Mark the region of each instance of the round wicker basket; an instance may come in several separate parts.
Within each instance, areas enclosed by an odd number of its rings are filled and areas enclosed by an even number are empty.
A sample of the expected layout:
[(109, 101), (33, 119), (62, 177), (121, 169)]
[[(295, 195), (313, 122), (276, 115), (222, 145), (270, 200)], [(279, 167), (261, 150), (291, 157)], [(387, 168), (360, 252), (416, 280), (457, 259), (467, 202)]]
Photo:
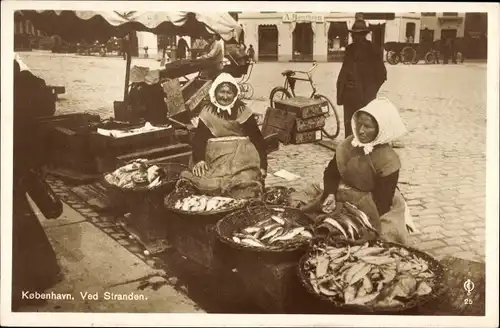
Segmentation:
[(303, 239), (296, 242), (292, 242), (279, 246), (262, 248), (249, 246), (237, 243), (232, 238), (234, 233), (238, 232), (245, 228), (255, 224), (265, 219), (270, 218), (270, 216), (279, 212), (284, 213), (284, 217), (291, 222), (305, 227), (310, 229), (312, 223), (309, 218), (300, 211), (296, 209), (287, 207), (270, 205), (260, 205), (254, 206), (248, 206), (247, 208), (236, 211), (231, 214), (226, 216), (217, 223), (215, 228), (218, 238), (224, 243), (234, 249), (263, 253), (268, 253), (305, 252), (309, 244), (308, 240)]
[[(418, 257), (423, 259), (428, 262), (430, 270), (435, 274), (434, 281), (434, 287), (432, 293), (424, 296), (415, 297), (401, 306), (395, 307), (373, 307), (361, 305), (345, 304), (344, 301), (338, 298), (321, 295), (315, 292), (312, 285), (309, 280), (309, 276), (305, 264), (308, 259), (319, 252), (312, 247), (299, 261), (298, 270), (299, 279), (308, 292), (327, 305), (326, 308), (331, 310), (332, 313), (339, 313), (339, 310), (351, 313), (366, 314), (395, 314), (410, 310), (422, 306), (430, 301), (435, 299), (442, 295), (445, 291), (445, 287), (443, 285), (444, 269), (438, 261), (426, 253), (410, 247), (395, 243), (377, 240), (368, 242), (370, 246), (377, 246), (387, 248), (396, 246), (405, 249)], [(329, 245), (330, 246), (341, 247), (354, 244), (344, 241), (318, 241), (316, 245), (321, 246)]]

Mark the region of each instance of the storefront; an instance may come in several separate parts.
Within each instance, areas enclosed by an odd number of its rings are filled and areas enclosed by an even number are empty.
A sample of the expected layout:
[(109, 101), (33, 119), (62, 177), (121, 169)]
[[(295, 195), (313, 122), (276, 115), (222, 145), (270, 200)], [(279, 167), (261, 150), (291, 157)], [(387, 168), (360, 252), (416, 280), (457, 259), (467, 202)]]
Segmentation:
[[(352, 41), (348, 32), (355, 20), (355, 13), (310, 13), (263, 12), (259, 13), (240, 13), (238, 19), (245, 32), (245, 42), (248, 47), (251, 43), (256, 51), (257, 60), (278, 61), (338, 61), (342, 59), (346, 46)], [(419, 40), (420, 26), (420, 14), (414, 13), (365, 13), (364, 17), (371, 30), (368, 38), (382, 49), (384, 43), (389, 41), (400, 42)]]

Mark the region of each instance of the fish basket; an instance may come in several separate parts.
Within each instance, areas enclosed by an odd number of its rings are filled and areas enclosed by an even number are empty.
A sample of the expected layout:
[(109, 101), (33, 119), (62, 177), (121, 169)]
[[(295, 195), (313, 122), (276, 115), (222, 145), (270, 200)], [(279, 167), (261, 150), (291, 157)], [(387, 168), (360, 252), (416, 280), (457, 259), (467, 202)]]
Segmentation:
[(211, 221), (220, 219), (226, 215), (230, 213), (238, 210), (245, 207), (248, 204), (245, 202), (241, 203), (228, 208), (210, 211), (199, 212), (183, 211), (185, 210), (174, 208), (177, 201), (194, 194), (194, 190), (179, 188), (174, 190), (169, 194), (165, 197), (164, 204), (167, 210), (178, 214), (188, 219), (192, 218), (193, 219), (197, 218), (203, 220)]
[[(416, 296), (399, 306), (392, 306), (388, 307), (351, 304), (347, 304), (337, 296), (331, 297), (317, 293), (310, 282), (306, 267), (306, 263), (308, 259), (318, 254), (318, 251), (313, 247), (299, 260), (298, 271), (299, 280), (308, 292), (325, 305), (325, 310), (337, 314), (341, 312), (361, 314), (396, 314), (420, 308), (426, 304), (440, 297), (446, 290), (444, 284), (444, 275), (445, 271), (441, 264), (434, 258), (426, 253), (411, 247), (391, 242), (378, 240), (374, 241), (369, 241), (367, 245), (386, 248), (395, 247), (399, 247), (405, 249), (411, 254), (423, 259), (427, 262), (430, 270), (435, 274), (434, 279), (434, 286), (432, 292), (423, 296)], [(353, 244), (343, 241), (331, 241), (326, 242), (317, 240), (315, 246), (326, 246), (343, 247)]]
[(106, 187), (116, 193), (123, 195), (135, 195), (140, 194), (163, 193), (168, 193), (173, 190), (176, 184), (179, 179), (181, 172), (187, 169), (186, 165), (175, 163), (165, 163), (161, 164), (157, 164), (164, 173), (165, 177), (163, 178), (162, 183), (154, 187), (150, 188), (146, 186), (140, 186), (133, 188), (122, 188), (113, 184), (109, 183), (105, 178), (108, 173), (104, 174), (101, 180)]
[(303, 253), (309, 245), (310, 241), (304, 240), (292, 241), (279, 245), (263, 248), (240, 244), (235, 242), (232, 238), (234, 233), (238, 232), (245, 228), (255, 224), (279, 212), (284, 213), (285, 220), (297, 223), (307, 228), (311, 228), (311, 223), (310, 219), (297, 209), (287, 207), (271, 205), (258, 204), (254, 206), (249, 206), (243, 209), (236, 211), (231, 214), (226, 216), (217, 223), (215, 228), (218, 238), (225, 244), (234, 249), (239, 250), (255, 252), (263, 254), (296, 253)]

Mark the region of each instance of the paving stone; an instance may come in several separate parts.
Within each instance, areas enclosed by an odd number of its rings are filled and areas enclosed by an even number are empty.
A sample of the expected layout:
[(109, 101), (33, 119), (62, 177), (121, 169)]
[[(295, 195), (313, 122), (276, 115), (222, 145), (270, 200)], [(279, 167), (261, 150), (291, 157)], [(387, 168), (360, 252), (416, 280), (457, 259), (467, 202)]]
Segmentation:
[(447, 245), (441, 240), (432, 240), (430, 241), (426, 241), (419, 244), (421, 245), (418, 245), (418, 248), (423, 250), (427, 250), (445, 247)]
[(448, 230), (446, 229), (441, 232), (446, 236), (449, 237), (466, 236), (470, 233), (464, 230)]
[(442, 232), (444, 230), (442, 226), (436, 225), (435, 226), (431, 226), (423, 227), (421, 230), (422, 233), (433, 233)]

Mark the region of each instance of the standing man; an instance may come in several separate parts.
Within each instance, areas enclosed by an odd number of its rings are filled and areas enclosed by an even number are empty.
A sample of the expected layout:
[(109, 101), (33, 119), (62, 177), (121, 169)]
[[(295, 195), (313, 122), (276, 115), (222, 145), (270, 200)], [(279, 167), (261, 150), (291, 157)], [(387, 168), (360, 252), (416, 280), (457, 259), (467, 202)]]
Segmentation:
[(342, 67), (337, 80), (337, 104), (344, 106), (344, 119), (345, 137), (352, 135), (351, 118), (355, 111), (364, 107), (370, 102), (375, 99), (380, 88), (387, 78), (387, 73), (383, 59), (382, 51), (373, 45), (366, 37), (370, 31), (361, 15), (356, 15), (356, 20), (350, 31), (354, 43), (349, 44), (346, 48)]
[(178, 42), (176, 54), (176, 59), (180, 60), (181, 59), (186, 59), (186, 52), (190, 50), (190, 49), (186, 41), (183, 37), (180, 37), (179, 41)]

